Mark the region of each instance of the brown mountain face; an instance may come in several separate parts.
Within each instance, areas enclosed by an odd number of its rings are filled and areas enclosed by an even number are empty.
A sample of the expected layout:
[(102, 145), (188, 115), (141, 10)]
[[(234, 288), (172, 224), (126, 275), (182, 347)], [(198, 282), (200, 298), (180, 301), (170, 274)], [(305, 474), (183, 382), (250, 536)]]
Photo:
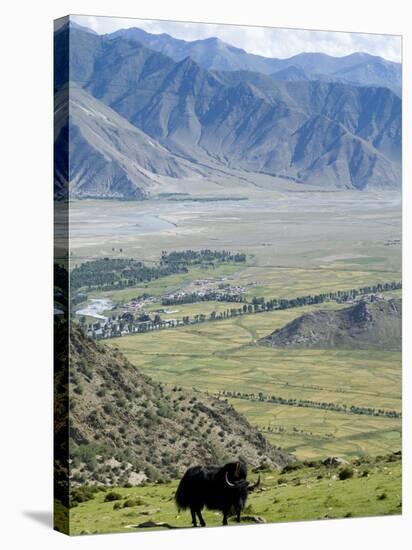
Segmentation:
[(389, 299), (370, 302), (362, 301), (354, 305), (337, 311), (323, 310), (304, 314), (260, 340), (258, 344), (279, 347), (324, 348), (338, 347), (347, 348), (364, 349), (372, 347), (381, 349), (396, 350), (401, 349), (402, 311), (402, 303), (400, 299)]
[(188, 466), (199, 463), (218, 463), (231, 459), (244, 458), (250, 468), (265, 465), (272, 467), (282, 467), (292, 460), (287, 453), (270, 445), (265, 438), (224, 400), (198, 392), (184, 390), (177, 387), (169, 388), (155, 382), (132, 365), (118, 351), (86, 339), (78, 329), (74, 328), (71, 334), (70, 393), (71, 423), (70, 430), (71, 479), (74, 484), (97, 482), (111, 485), (128, 483), (137, 484), (147, 479), (152, 480), (180, 477)]

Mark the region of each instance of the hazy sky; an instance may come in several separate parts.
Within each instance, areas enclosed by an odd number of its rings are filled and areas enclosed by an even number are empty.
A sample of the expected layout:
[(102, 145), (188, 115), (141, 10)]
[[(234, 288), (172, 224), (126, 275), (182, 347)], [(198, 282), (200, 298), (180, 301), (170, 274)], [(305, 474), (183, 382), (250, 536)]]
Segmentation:
[(122, 28), (138, 27), (152, 33), (167, 33), (174, 37), (189, 40), (193, 40), (211, 37), (217, 37), (228, 43), (250, 52), (268, 57), (286, 58), (302, 52), (322, 52), (330, 55), (341, 56), (356, 52), (365, 52), (399, 62), (401, 61), (401, 40), (400, 36), (338, 32), (240, 26), (232, 25), (220, 25), (201, 23), (193, 23), (94, 16), (71, 16), (76, 23), (89, 27), (100, 34), (109, 33)]

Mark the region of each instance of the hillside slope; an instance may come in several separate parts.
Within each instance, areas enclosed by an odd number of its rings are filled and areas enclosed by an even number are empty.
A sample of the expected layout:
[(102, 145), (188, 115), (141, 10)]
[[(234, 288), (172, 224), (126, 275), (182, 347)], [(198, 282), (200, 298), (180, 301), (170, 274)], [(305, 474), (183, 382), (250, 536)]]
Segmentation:
[[(334, 465), (330, 466), (318, 461), (306, 461), (282, 472), (264, 471), (261, 475), (261, 486), (248, 497), (248, 509), (241, 515), (241, 521), (246, 524), (356, 517), (392, 515), (402, 514), (402, 457), (399, 451), (385, 456), (352, 458), (347, 466)], [(112, 502), (104, 502), (108, 490), (90, 495), (90, 500), (72, 509), (70, 513), (71, 525), (71, 534), (115, 532), (133, 532), (147, 530), (149, 520), (154, 527), (167, 529), (173, 527), (182, 528), (190, 526), (190, 514), (182, 512), (177, 516), (173, 495), (178, 482), (173, 480), (170, 484), (116, 489), (120, 498), (115, 509)], [(207, 526), (221, 526), (221, 515), (206, 509), (203, 513)], [(237, 524), (234, 516), (229, 519), (229, 524)], [(258, 475), (253, 473), (249, 477), (254, 481)], [(130, 500), (133, 508), (123, 505)], [(346, 479), (342, 473), (349, 473)]]
[[(113, 110), (77, 86), (72, 85), (70, 91), (68, 128), (58, 119), (61, 112), (64, 116), (64, 110), (59, 108), (66, 99), (66, 90), (61, 90), (55, 97), (56, 117), (56, 125), (59, 130), (55, 146), (55, 161), (58, 168), (63, 161), (59, 158), (65, 156), (66, 136), (69, 135), (70, 165), (70, 193), (71, 197), (126, 198), (142, 199), (148, 197), (152, 190), (159, 185), (160, 177), (171, 178), (196, 177), (203, 173), (202, 169), (186, 160), (177, 157)], [(60, 175), (63, 171), (57, 170), (55, 184), (57, 193), (65, 184)]]
[(271, 334), (259, 340), (259, 345), (269, 345), (275, 347), (334, 348), (343, 347), (363, 349), (371, 347), (381, 349), (397, 350), (401, 348), (402, 314), (402, 303), (400, 299), (393, 299), (370, 302), (362, 301), (347, 308), (335, 311), (331, 310), (322, 310), (302, 315)]
[(187, 467), (196, 463), (214, 463), (243, 456), (251, 467), (266, 464), (271, 467), (284, 467), (292, 458), (281, 450), (273, 448), (258, 431), (254, 428), (224, 400), (215, 398), (199, 392), (189, 392), (176, 387), (171, 389), (154, 382), (130, 363), (117, 351), (86, 339), (78, 329), (74, 328), (71, 334), (70, 395), (71, 420), (70, 433), (70, 446), (72, 482), (81, 484), (95, 481), (112, 485), (128, 483), (137, 484), (145, 479), (176, 478), (183, 474)]

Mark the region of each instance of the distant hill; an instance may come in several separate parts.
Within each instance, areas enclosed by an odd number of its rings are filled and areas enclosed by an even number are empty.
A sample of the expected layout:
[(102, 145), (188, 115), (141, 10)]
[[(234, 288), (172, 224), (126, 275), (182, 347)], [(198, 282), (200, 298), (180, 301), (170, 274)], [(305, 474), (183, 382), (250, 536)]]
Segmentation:
[[(82, 109), (73, 110), (73, 160), (70, 176), (70, 193), (80, 196), (117, 196), (124, 198), (144, 198), (152, 195), (151, 182), (157, 182), (161, 191), (160, 177), (171, 177), (176, 183), (184, 179), (190, 180), (185, 190), (197, 189), (202, 176), (216, 174), (225, 170), (236, 170), (253, 180), (253, 173), (262, 173), (294, 180), (299, 183), (337, 189), (399, 189), (401, 181), (401, 99), (386, 87), (361, 87), (340, 83), (297, 79), (303, 68), (290, 69), (294, 81), (275, 80), (268, 75), (247, 70), (233, 71), (206, 70), (189, 56), (177, 62), (170, 57), (119, 35), (111, 39), (73, 28), (55, 34), (55, 58), (61, 60), (55, 78), (55, 88), (57, 93), (70, 83), (87, 92), (89, 105), (95, 100), (93, 111), (106, 111), (105, 116), (94, 116), (93, 126), (98, 131), (95, 136), (87, 126), (90, 116)], [(64, 128), (55, 137), (64, 144), (68, 138)], [(93, 161), (87, 164), (86, 154), (80, 155), (83, 150), (89, 152)], [(66, 47), (70, 31), (70, 60)], [(119, 126), (119, 139), (115, 135), (115, 126)], [(71, 71), (63, 70), (68, 63)]]
[(70, 351), (71, 355), (70, 372), (70, 455), (72, 459), (71, 470), (73, 483), (96, 482), (117, 485), (127, 483), (137, 484), (147, 477), (151, 480), (180, 477), (188, 466), (198, 463), (214, 463), (243, 456), (251, 467), (266, 463), (272, 467), (282, 467), (292, 459), (288, 454), (271, 446), (259, 432), (254, 428), (224, 400), (198, 392), (166, 387), (143, 374), (119, 352), (85, 338), (77, 327), (73, 327), (71, 334)]
[(340, 348), (338, 347), (361, 349), (369, 348), (395, 350), (401, 350), (401, 340), (402, 324), (401, 320), (402, 308), (402, 303), (400, 299), (392, 299), (369, 302), (363, 301), (349, 307), (339, 310), (322, 310), (304, 314), (269, 335), (259, 340), (259, 345), (269, 345), (273, 347), (332, 348)]
[(156, 34), (149, 33), (139, 28), (120, 29), (106, 36), (111, 39), (122, 38), (140, 43), (152, 49), (162, 53), (177, 61), (189, 57), (202, 67), (209, 70), (241, 71), (251, 71), (266, 74), (271, 74), (275, 79), (295, 81), (299, 75), (299, 80), (321, 80), (333, 82), (343, 82), (363, 86), (386, 86), (399, 95), (401, 88), (401, 65), (367, 53), (359, 52), (344, 56), (337, 57), (315, 52), (302, 53), (285, 59), (270, 58), (249, 53), (242, 49), (231, 45), (215, 37), (192, 41), (187, 41), (175, 38), (166, 33)]

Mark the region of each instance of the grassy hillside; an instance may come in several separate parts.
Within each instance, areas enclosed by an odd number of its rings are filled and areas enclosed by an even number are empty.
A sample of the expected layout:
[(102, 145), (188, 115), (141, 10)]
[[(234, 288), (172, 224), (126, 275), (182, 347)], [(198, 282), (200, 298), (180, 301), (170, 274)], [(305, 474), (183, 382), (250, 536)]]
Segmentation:
[[(319, 462), (296, 464), (297, 468), (282, 472), (268, 471), (262, 473), (261, 486), (249, 497), (243, 523), (254, 523), (258, 521), (275, 522), (398, 514), (402, 512), (401, 475), (401, 458), (399, 453), (386, 456), (356, 460), (346, 466), (326, 466)], [(190, 512), (177, 512), (173, 499), (177, 481), (165, 484), (149, 484), (145, 486), (130, 488), (119, 487), (115, 489), (119, 500), (107, 501), (107, 494), (113, 490), (105, 489), (95, 492), (90, 500), (81, 503), (70, 510), (71, 534), (79, 534), (113, 532), (130, 532), (144, 530), (138, 526), (147, 522), (164, 522), (173, 527), (190, 527)], [(221, 514), (207, 510), (203, 515), (208, 526), (221, 525)], [(250, 473), (250, 479), (256, 479), (256, 474)], [(235, 525), (233, 518), (228, 523)]]
[(94, 482), (112, 485), (129, 483), (136, 484), (145, 479), (154, 480), (179, 477), (189, 465), (198, 462), (202, 463), (219, 462), (241, 456), (252, 466), (264, 464), (273, 467), (285, 465), (289, 460), (288, 454), (270, 445), (261, 434), (246, 421), (227, 401), (195, 391), (188, 391), (176, 386), (168, 388), (144, 375), (130, 363), (117, 351), (98, 345), (82, 336), (80, 330), (74, 328), (71, 335), (70, 394), (70, 407), (71, 413), (70, 436), (71, 477), (73, 485)]

